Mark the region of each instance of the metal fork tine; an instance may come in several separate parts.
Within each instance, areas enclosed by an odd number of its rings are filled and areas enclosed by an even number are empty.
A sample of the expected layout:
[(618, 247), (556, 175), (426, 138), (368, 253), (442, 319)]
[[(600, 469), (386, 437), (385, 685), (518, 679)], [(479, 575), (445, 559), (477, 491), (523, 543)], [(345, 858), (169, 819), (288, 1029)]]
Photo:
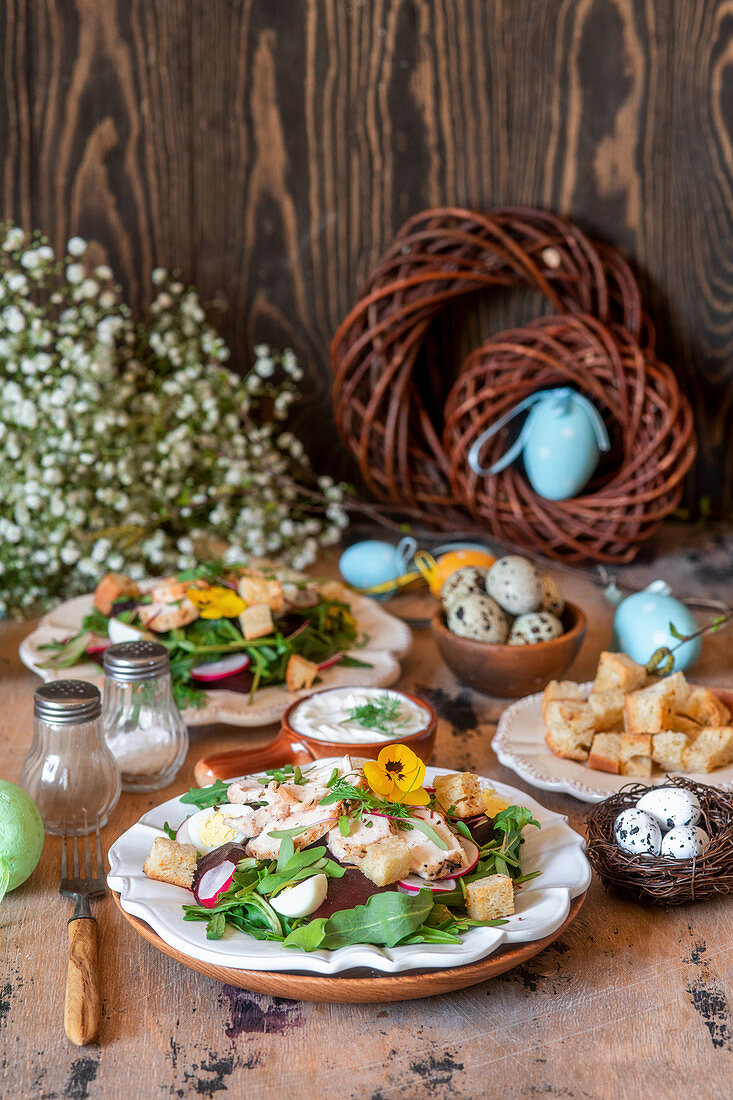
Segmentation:
[(85, 807), (84, 812), (84, 842), (85, 864), (85, 877), (91, 880), (92, 874), (90, 848), (89, 844), (87, 811)]
[(67, 853), (66, 849), (67, 845), (67, 825), (65, 817), (63, 823), (62, 843), (61, 854), (61, 874), (62, 880), (67, 878)]
[(72, 819), (73, 841), (72, 839), (73, 861), (73, 875), (75, 879), (79, 879), (79, 855), (78, 838), (76, 828), (76, 818), (73, 814)]
[(95, 828), (96, 844), (96, 855), (97, 863), (96, 874), (98, 878), (104, 874), (104, 865), (99, 823), (99, 817), (97, 816)]

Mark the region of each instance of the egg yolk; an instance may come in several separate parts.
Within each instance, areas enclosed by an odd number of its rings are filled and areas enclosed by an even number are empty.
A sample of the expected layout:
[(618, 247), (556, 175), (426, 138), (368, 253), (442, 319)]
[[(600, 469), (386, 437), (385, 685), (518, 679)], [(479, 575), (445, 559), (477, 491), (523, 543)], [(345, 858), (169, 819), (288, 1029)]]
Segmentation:
[(213, 848), (229, 842), (241, 840), (243, 834), (229, 818), (229, 820), (221, 813), (216, 813), (199, 825), (198, 833), (202, 843)]

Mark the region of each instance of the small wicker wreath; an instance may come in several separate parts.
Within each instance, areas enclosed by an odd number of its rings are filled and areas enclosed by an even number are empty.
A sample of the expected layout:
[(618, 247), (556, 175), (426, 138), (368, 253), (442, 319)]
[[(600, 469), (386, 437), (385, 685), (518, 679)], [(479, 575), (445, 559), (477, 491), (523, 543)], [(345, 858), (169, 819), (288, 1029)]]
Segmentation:
[(698, 797), (702, 811), (701, 826), (709, 835), (711, 841), (701, 856), (690, 860), (675, 860), (668, 858), (633, 855), (618, 847), (614, 838), (614, 823), (619, 813), (635, 805), (642, 795), (657, 788), (639, 784), (628, 785), (619, 792), (593, 807), (587, 818), (587, 856), (593, 868), (606, 885), (613, 885), (639, 900), (659, 905), (679, 905), (733, 893), (733, 794), (683, 777), (668, 777), (667, 785), (688, 789)]
[[(591, 241), (574, 225), (542, 210), (503, 207), (487, 215), (455, 207), (425, 211), (407, 221), (371, 275), (357, 303), (335, 334), (331, 349), (335, 412), (340, 435), (356, 456), (366, 484), (376, 498), (419, 511), (441, 528), (464, 524), (469, 513), (478, 529), (558, 557), (625, 561), (680, 500), (681, 480), (694, 457), (691, 415), (669, 369), (656, 362), (652, 352), (654, 333), (642, 309), (638, 285), (628, 265), (612, 247)], [(632, 358), (637, 376), (630, 383), (625, 369), (605, 362), (597, 378), (589, 377), (597, 362), (576, 365), (583, 377), (583, 389), (605, 406), (611, 421), (617, 411), (617, 456), (632, 446), (635, 425), (645, 424), (645, 449), (641, 462), (628, 461), (624, 471), (630, 482), (617, 478), (599, 508), (588, 507), (586, 497), (571, 531), (565, 515), (545, 517), (547, 501), (516, 488), (517, 475), (509, 470), (503, 507), (496, 509), (497, 490), (486, 481), (479, 487), (472, 484), (465, 468), (465, 455), (453, 450), (453, 428), (470, 435), (473, 428), (454, 419), (447, 435), (443, 411), (448, 400), (452, 416), (463, 403), (450, 393), (455, 381), (420, 355), (430, 325), (444, 307), (457, 298), (493, 286), (523, 286), (540, 292), (560, 316), (582, 315), (615, 334), (606, 340), (607, 356)], [(538, 333), (535, 325), (508, 334), (525, 353)], [(624, 393), (615, 400), (602, 393), (604, 382), (621, 377)], [(648, 443), (666, 422), (673, 434), (651, 450)], [(497, 336), (482, 349), (487, 370), (501, 338)], [(468, 415), (472, 425), (494, 415), (490, 407)], [(477, 369), (477, 352), (464, 365)], [(650, 391), (645, 407), (642, 398), (648, 384)], [(623, 515), (623, 531), (613, 527)], [(529, 537), (539, 520), (539, 535)]]

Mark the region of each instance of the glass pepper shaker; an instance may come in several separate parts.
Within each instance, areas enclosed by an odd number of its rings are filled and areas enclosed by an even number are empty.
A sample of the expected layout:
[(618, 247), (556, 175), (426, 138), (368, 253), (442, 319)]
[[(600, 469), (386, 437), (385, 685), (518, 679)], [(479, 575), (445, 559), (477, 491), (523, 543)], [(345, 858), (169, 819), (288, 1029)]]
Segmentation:
[(91, 683), (75, 680), (56, 680), (42, 685), (34, 692), (34, 736), (22, 768), (20, 784), (33, 798), (43, 819), (46, 832), (52, 834), (82, 835), (93, 830), (97, 821), (103, 828), (120, 796), (120, 770), (103, 737), (101, 722), (101, 697), (98, 688)]
[(109, 646), (104, 653), (103, 729), (107, 744), (116, 759), (122, 774), (122, 790), (127, 791), (152, 791), (168, 786), (177, 773), (188, 751), (188, 732), (173, 698), (168, 650), (161, 644), (144, 639)]

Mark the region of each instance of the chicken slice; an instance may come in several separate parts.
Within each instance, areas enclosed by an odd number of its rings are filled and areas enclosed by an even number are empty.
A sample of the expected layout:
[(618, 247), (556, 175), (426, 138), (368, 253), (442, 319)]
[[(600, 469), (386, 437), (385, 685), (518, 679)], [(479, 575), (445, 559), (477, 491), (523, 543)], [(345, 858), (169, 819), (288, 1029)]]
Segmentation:
[(424, 820), (448, 846), (447, 850), (440, 849), (435, 842), (414, 826), (411, 830), (397, 829), (397, 833), (407, 844), (411, 852), (410, 871), (427, 880), (435, 880), (446, 877), (457, 871), (464, 870), (468, 865), (468, 860), (457, 836), (451, 832), (443, 816), (437, 812), (421, 808), (417, 808), (410, 813), (412, 817)]
[(273, 817), (272, 821), (264, 826), (262, 831), (256, 838), (249, 840), (247, 848), (248, 854), (259, 859), (277, 859), (282, 838), (268, 835), (273, 831), (306, 827), (303, 832), (292, 837), (295, 850), (301, 850), (327, 834), (333, 822), (342, 811), (343, 803), (338, 803), (331, 807), (317, 807), (310, 809), (299, 809), (280, 819)]
[(327, 845), (336, 859), (343, 863), (356, 864), (364, 858), (368, 846), (390, 835), (391, 831), (390, 823), (387, 818), (365, 814), (361, 820), (350, 817), (349, 822), (351, 828), (350, 835), (346, 837), (342, 836), (338, 828), (332, 828), (328, 834)]

